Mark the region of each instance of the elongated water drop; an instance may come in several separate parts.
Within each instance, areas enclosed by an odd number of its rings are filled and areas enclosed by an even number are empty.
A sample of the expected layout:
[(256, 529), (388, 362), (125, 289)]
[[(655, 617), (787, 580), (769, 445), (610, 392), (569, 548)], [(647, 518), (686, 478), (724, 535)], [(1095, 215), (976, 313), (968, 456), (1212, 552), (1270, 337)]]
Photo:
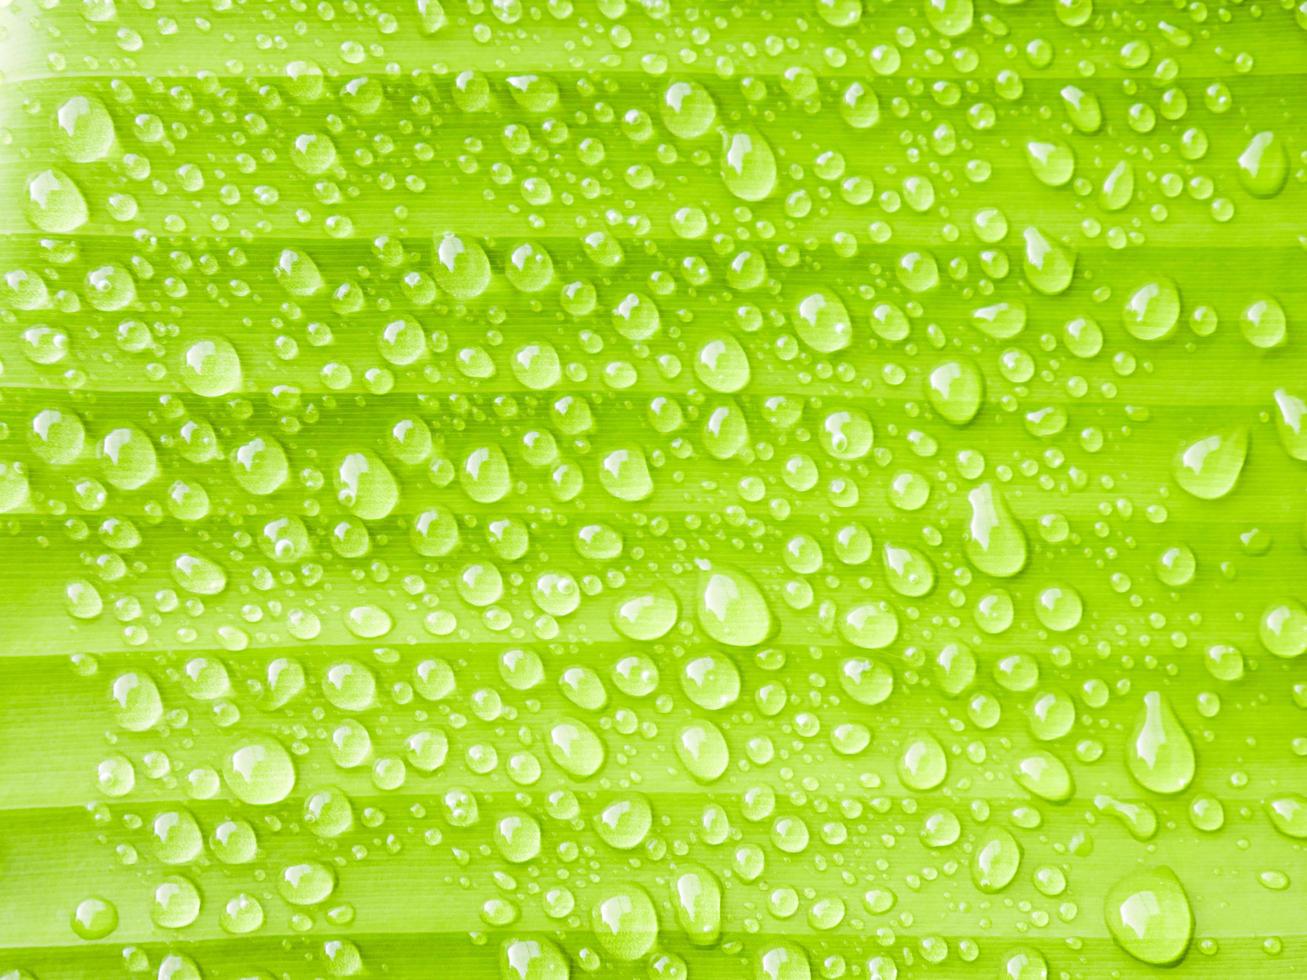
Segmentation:
[(1240, 182), (1248, 193), (1261, 198), (1273, 197), (1282, 189), (1287, 179), (1289, 168), (1288, 155), (1283, 141), (1273, 131), (1261, 131), (1254, 135), (1237, 159), (1238, 174)]
[(756, 129), (722, 131), (721, 175), (726, 188), (730, 193), (744, 201), (755, 202), (763, 200), (771, 194), (775, 186), (777, 173), (776, 161), (771, 147), (767, 141)]
[(1183, 791), (1192, 781), (1196, 766), (1192, 742), (1170, 704), (1159, 691), (1145, 693), (1142, 708), (1136, 718), (1127, 742), (1126, 763), (1133, 778), (1143, 787), (1159, 794), (1175, 794)]
[(735, 647), (751, 646), (762, 642), (772, 631), (772, 613), (758, 586), (744, 572), (701, 559), (697, 562), (699, 569), (699, 583), (696, 596), (696, 616), (705, 633), (716, 642)]
[(1090, 134), (1095, 132), (1102, 126), (1102, 112), (1099, 100), (1092, 92), (1088, 92), (1076, 85), (1070, 84), (1063, 87), (1059, 93), (1068, 118), (1076, 129), (1083, 133)]
[(469, 300), (480, 296), (489, 286), (492, 274), (489, 260), (479, 243), (470, 238), (448, 230), (435, 241), (434, 268), (435, 279), (438, 285), (457, 300)]
[(606, 751), (604, 744), (589, 726), (578, 719), (566, 718), (552, 725), (547, 738), (549, 752), (555, 763), (564, 771), (579, 778), (587, 778), (597, 773), (605, 761)]
[(1057, 295), (1065, 292), (1070, 285), (1074, 274), (1076, 263), (1076, 254), (1051, 239), (1039, 228), (1031, 226), (1022, 231), (1025, 244), (1023, 271), (1031, 287), (1044, 295)]
[(1272, 824), (1278, 832), (1292, 839), (1299, 840), (1307, 840), (1307, 797), (1296, 793), (1281, 795), (1267, 802), (1266, 807)]
[(998, 827), (989, 829), (977, 843), (973, 853), (971, 869), (973, 881), (982, 892), (991, 893), (1001, 891), (1010, 884), (1020, 867), (1022, 852), (1020, 846), (1012, 834)]
[(642, 887), (634, 884), (623, 884), (609, 887), (596, 901), (591, 910), (592, 927), (599, 942), (615, 960), (630, 962), (639, 959), (651, 950), (658, 937), (658, 919), (652, 900)]
[(1104, 179), (1099, 197), (1100, 204), (1105, 210), (1116, 211), (1124, 209), (1132, 201), (1135, 184), (1133, 165), (1128, 160), (1120, 160), (1112, 168)]
[(695, 779), (703, 783), (713, 782), (722, 776), (730, 762), (730, 752), (724, 736), (716, 725), (706, 720), (696, 720), (686, 725), (677, 733), (674, 744), (676, 753), (686, 770)]
[(839, 297), (829, 290), (819, 289), (798, 302), (796, 330), (800, 338), (807, 346), (821, 353), (833, 353), (849, 346), (853, 336), (851, 320), (845, 305)]
[(369, 450), (347, 453), (339, 462), (336, 472), (336, 484), (337, 498), (344, 507), (361, 519), (370, 521), (383, 519), (391, 513), (399, 501), (399, 487), (392, 472), (378, 456)]
[(675, 595), (665, 585), (657, 585), (649, 589), (620, 597), (613, 606), (612, 623), (617, 632), (630, 639), (640, 641), (650, 641), (658, 639), (670, 632), (678, 621), (679, 603)]
[(697, 864), (688, 864), (678, 869), (671, 881), (671, 900), (678, 924), (692, 944), (698, 946), (709, 946), (716, 943), (721, 934), (722, 916), (722, 889), (717, 877), (707, 868)]
[(968, 498), (971, 509), (971, 516), (965, 541), (966, 554), (970, 562), (980, 571), (991, 576), (1005, 578), (1017, 575), (1025, 566), (1028, 550), (1025, 533), (1010, 511), (1000, 491), (989, 481), (969, 491)]
[(985, 389), (984, 379), (978, 367), (968, 359), (949, 359), (932, 370), (927, 379), (927, 395), (932, 406), (940, 416), (953, 425), (965, 425), (975, 418), (983, 402)]

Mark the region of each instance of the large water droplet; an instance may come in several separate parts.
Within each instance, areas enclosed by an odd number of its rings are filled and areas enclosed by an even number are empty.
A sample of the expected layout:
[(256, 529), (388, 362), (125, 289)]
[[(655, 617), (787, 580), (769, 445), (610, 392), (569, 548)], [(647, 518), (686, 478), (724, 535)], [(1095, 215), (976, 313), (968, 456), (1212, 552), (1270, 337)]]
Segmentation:
[(759, 132), (753, 129), (731, 131), (722, 130), (721, 175), (726, 188), (735, 196), (745, 201), (756, 202), (767, 198), (775, 187), (777, 171), (775, 158), (771, 146)]
[(1024, 568), (1027, 558), (1027, 540), (1023, 530), (1011, 513), (1000, 491), (989, 481), (969, 491), (968, 498), (972, 511), (965, 543), (968, 559), (980, 572), (997, 577), (1013, 577)]
[(1289, 168), (1288, 154), (1283, 141), (1273, 131), (1261, 131), (1254, 135), (1237, 159), (1239, 181), (1248, 193), (1263, 198), (1276, 196), (1283, 187), (1287, 179)]
[(796, 330), (801, 340), (812, 349), (822, 353), (833, 353), (848, 347), (853, 337), (852, 325), (846, 306), (838, 296), (826, 289), (820, 289), (809, 294), (798, 303)]
[(103, 159), (108, 154), (114, 143), (115, 129), (112, 117), (102, 101), (94, 96), (75, 95), (59, 105), (56, 115), (56, 143), (68, 159), (77, 163), (88, 163)]
[(1192, 781), (1196, 766), (1192, 742), (1168, 701), (1159, 691), (1145, 693), (1142, 708), (1136, 718), (1127, 742), (1126, 753), (1127, 766), (1134, 779), (1143, 787), (1159, 794), (1172, 794), (1182, 792)]
[(591, 924), (597, 939), (614, 959), (627, 962), (640, 959), (652, 949), (658, 937), (658, 921), (653, 902), (642, 887), (632, 884), (623, 884), (608, 887), (591, 908)]
[(672, 905), (678, 924), (692, 944), (698, 946), (710, 946), (716, 943), (721, 933), (722, 916), (721, 912), (722, 892), (717, 877), (707, 868), (697, 864), (687, 864), (679, 868), (671, 879), (670, 888)]
[(932, 406), (942, 418), (954, 425), (966, 425), (976, 416), (983, 402), (985, 389), (983, 376), (977, 366), (970, 359), (950, 359), (935, 367), (928, 376), (927, 394)]
[(59, 170), (51, 168), (32, 175), (27, 181), (25, 207), (25, 214), (33, 226), (41, 231), (57, 234), (67, 234), (77, 230), (88, 221), (87, 203), (78, 185), (66, 174)]
[(434, 271), (436, 283), (457, 300), (469, 300), (480, 296), (489, 286), (492, 274), (489, 260), (481, 246), (470, 238), (448, 231), (435, 240)]
[(1123, 307), (1122, 316), (1123, 325), (1130, 335), (1140, 340), (1149, 341), (1163, 340), (1173, 333), (1178, 322), (1181, 307), (1178, 289), (1170, 280), (1159, 278), (1140, 285), (1130, 294)]
[(1194, 497), (1204, 500), (1214, 500), (1224, 497), (1233, 490), (1242, 471), (1248, 450), (1248, 430), (1242, 427), (1203, 437), (1185, 445), (1173, 460), (1172, 473), (1179, 486)]
[(772, 629), (772, 613), (758, 586), (744, 572), (701, 559), (698, 563), (700, 571), (696, 602), (696, 616), (703, 630), (715, 641), (729, 646), (742, 647), (755, 645), (766, 639)]
[(1132, 957), (1149, 965), (1166, 966), (1179, 962), (1187, 951), (1193, 931), (1193, 915), (1187, 895), (1180, 881), (1169, 867), (1161, 866), (1126, 875), (1110, 888), (1106, 896), (1104, 909), (1107, 926), (1114, 939)]
[(268, 737), (256, 737), (244, 741), (228, 754), (223, 763), (223, 776), (232, 793), (243, 802), (254, 805), (268, 805), (280, 802), (287, 797), (295, 785), (296, 777), (295, 769), (288, 753), (280, 743)]

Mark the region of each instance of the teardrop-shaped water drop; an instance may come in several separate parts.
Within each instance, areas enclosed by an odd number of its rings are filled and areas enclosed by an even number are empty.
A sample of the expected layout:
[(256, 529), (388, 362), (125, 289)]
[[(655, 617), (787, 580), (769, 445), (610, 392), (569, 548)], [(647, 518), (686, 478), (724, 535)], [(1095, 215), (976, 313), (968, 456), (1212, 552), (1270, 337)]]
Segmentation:
[(371, 449), (346, 454), (339, 462), (336, 473), (337, 500), (353, 514), (363, 520), (380, 520), (388, 516), (399, 502), (400, 492), (394, 476), (387, 465)]
[(1017, 575), (1026, 565), (1028, 548), (1025, 532), (1010, 511), (1000, 491), (991, 482), (985, 482), (968, 493), (971, 515), (964, 547), (969, 560), (979, 571), (992, 576), (1005, 578)]
[(1099, 100), (1092, 92), (1088, 92), (1074, 84), (1068, 84), (1059, 91), (1068, 118), (1076, 129), (1083, 133), (1090, 134), (1095, 132), (1102, 126), (1102, 112)]
[(1173, 461), (1172, 473), (1179, 486), (1194, 497), (1204, 500), (1215, 500), (1226, 496), (1235, 486), (1243, 469), (1248, 449), (1248, 429), (1240, 427), (1235, 429), (1209, 435), (1190, 442), (1181, 449)]
[(1023, 271), (1031, 287), (1044, 295), (1057, 295), (1065, 292), (1070, 285), (1075, 271), (1076, 254), (1048, 237), (1041, 229), (1031, 226), (1022, 231), (1025, 244)]
[(753, 202), (764, 200), (771, 194), (776, 184), (777, 170), (774, 153), (766, 139), (756, 129), (723, 131), (720, 170), (723, 181), (729, 192), (742, 200)]
[(1128, 160), (1119, 160), (1112, 168), (1104, 179), (1099, 196), (1099, 203), (1107, 211), (1119, 211), (1128, 206), (1133, 197), (1135, 184), (1133, 165)]
[(882, 558), (887, 584), (897, 593), (906, 597), (917, 598), (927, 595), (935, 585), (935, 569), (929, 558), (922, 551), (910, 546), (898, 546), (887, 542), (882, 545)]
[(1282, 189), (1287, 179), (1289, 168), (1288, 155), (1283, 141), (1273, 131), (1261, 131), (1254, 135), (1237, 159), (1238, 176), (1241, 184), (1248, 193), (1261, 198), (1273, 197)]
[(1019, 784), (1036, 796), (1053, 803), (1063, 803), (1070, 799), (1074, 792), (1074, 783), (1067, 767), (1059, 758), (1044, 750), (1037, 750), (1022, 757), (1016, 764), (1015, 776)]
[(796, 331), (803, 342), (809, 347), (821, 353), (833, 353), (848, 347), (852, 340), (852, 325), (845, 303), (836, 295), (827, 289), (819, 289), (798, 302)]
[(696, 616), (705, 633), (716, 642), (735, 647), (751, 646), (762, 642), (770, 634), (772, 626), (772, 613), (761, 591), (751, 578), (743, 572), (701, 559), (698, 563), (700, 573), (696, 601)]
[(32, 225), (39, 230), (54, 234), (67, 234), (77, 230), (88, 221), (88, 206), (80, 188), (70, 177), (61, 170), (50, 168), (34, 174), (27, 180), (25, 207), (25, 214)]
[(963, 358), (952, 358), (940, 364), (932, 370), (927, 379), (927, 396), (931, 405), (940, 416), (953, 425), (966, 425), (974, 419), (984, 400), (985, 387), (983, 374), (973, 361)]
[(1142, 708), (1137, 716), (1127, 742), (1126, 755), (1127, 766), (1133, 778), (1143, 787), (1159, 794), (1174, 794), (1183, 791), (1193, 779), (1196, 764), (1193, 746), (1188, 734), (1169, 703), (1159, 691), (1145, 693)]
[(1002, 890), (1010, 884), (1019, 869), (1022, 856), (1021, 847), (1011, 833), (1002, 828), (995, 827), (988, 830), (977, 843), (972, 856), (971, 870), (973, 882), (981, 892), (994, 893)]
[(62, 103), (56, 113), (55, 128), (56, 143), (70, 161), (81, 163), (88, 163), (103, 159), (112, 147), (115, 139), (115, 128), (112, 117), (103, 102), (94, 96), (75, 95)]
[(1307, 461), (1307, 401), (1283, 388), (1279, 388), (1273, 393), (1277, 407), (1276, 422), (1277, 430), (1283, 447), (1290, 456), (1298, 460)]
[(640, 959), (652, 949), (658, 937), (658, 921), (655, 907), (647, 892), (639, 885), (623, 883), (608, 888), (595, 902), (591, 911), (592, 928), (599, 943), (615, 960), (628, 962)]
[(948, 757), (943, 747), (935, 737), (928, 733), (921, 733), (907, 740), (900, 754), (897, 768), (900, 781), (910, 790), (922, 792), (934, 789), (943, 783), (948, 773)]
[(1139, 340), (1156, 341), (1165, 339), (1173, 333), (1178, 323), (1181, 305), (1178, 290), (1173, 282), (1164, 278), (1157, 278), (1142, 284), (1129, 295), (1123, 307), (1122, 316), (1123, 325), (1128, 333)]
[(318, 266), (313, 259), (301, 250), (293, 248), (287, 248), (282, 250), (274, 267), (274, 277), (289, 294), (297, 298), (308, 298), (314, 296), (324, 288), (324, 281)]
[(1037, 180), (1050, 187), (1061, 187), (1071, 180), (1075, 170), (1075, 155), (1070, 146), (1064, 142), (1035, 140), (1027, 143), (1025, 148), (1027, 161), (1031, 171)]
[(670, 883), (671, 902), (678, 924), (685, 933), (691, 944), (698, 946), (710, 946), (716, 943), (721, 933), (722, 917), (721, 911), (722, 889), (717, 877), (707, 868), (697, 864), (687, 864), (678, 868)]
[(1291, 839), (1300, 840), (1307, 840), (1307, 797), (1296, 793), (1288, 793), (1270, 800), (1266, 805), (1270, 821), (1277, 831)]
[(711, 95), (703, 85), (693, 80), (677, 80), (667, 86), (660, 101), (660, 109), (663, 123), (674, 136), (686, 140), (696, 139), (707, 133), (714, 123), (717, 114), (716, 105)]
[(489, 260), (479, 243), (468, 237), (448, 230), (436, 240), (434, 255), (434, 273), (437, 284), (457, 300), (469, 300), (480, 296), (489, 286), (492, 274)]

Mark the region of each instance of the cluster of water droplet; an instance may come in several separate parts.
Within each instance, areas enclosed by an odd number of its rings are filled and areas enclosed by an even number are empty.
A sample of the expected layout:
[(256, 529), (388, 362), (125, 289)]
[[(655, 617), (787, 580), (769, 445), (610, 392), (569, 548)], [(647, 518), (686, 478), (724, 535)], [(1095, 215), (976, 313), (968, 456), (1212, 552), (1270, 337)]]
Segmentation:
[[(1302, 77), (1275, 61), (1304, 52), (1293, 11), (926, 0), (912, 7), (837, 0), (713, 9), (621, 0), (386, 5), (211, 5), (205, 12), (88, 0), (0, 10), (16, 59), (4, 133), (14, 214), (3, 249), (0, 498), (13, 555), (39, 558), (53, 650), (75, 648), (79, 712), (106, 732), (96, 757), (78, 761), (97, 837), (117, 855), (114, 883), (60, 911), (66, 940), (115, 943), (129, 969), (175, 980), (207, 974), (204, 940), (267, 936), (270, 973), (442, 975), (430, 962), (388, 958), (388, 933), (466, 936), (459, 975), (556, 980), (579, 974), (883, 979), (978, 966), (1011, 980), (1096, 974), (1110, 934), (1120, 970), (1218, 952), (1220, 883), (1187, 867), (1177, 843), (1216, 834), (1230, 820), (1273, 827), (1301, 868), (1307, 801), (1287, 774), (1247, 785), (1256, 750), (1236, 733), (1270, 699), (1307, 708), (1307, 616), (1297, 580), (1267, 588), (1260, 557), (1301, 553), (1302, 502), (1276, 492), (1232, 542), (1204, 537), (1248, 489), (1254, 452), (1270, 486), (1307, 458), (1307, 385), (1290, 355), (1297, 287), (1220, 280), (1220, 255), (1176, 260), (1200, 235), (1244, 249), (1293, 236), (1275, 215), (1303, 206), (1304, 157), (1280, 134), (1302, 119), (1248, 103)], [(1261, 66), (1240, 45), (1275, 22), (1297, 45)], [(1291, 766), (1307, 740), (1258, 729)], [(1224, 408), (1252, 391), (1253, 415)]]

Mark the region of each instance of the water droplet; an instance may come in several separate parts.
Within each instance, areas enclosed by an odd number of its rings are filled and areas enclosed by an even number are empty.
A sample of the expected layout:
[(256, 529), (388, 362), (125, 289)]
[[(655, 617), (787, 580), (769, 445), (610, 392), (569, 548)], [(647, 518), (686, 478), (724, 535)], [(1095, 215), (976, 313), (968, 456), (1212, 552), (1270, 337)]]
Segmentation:
[(1272, 131), (1262, 131), (1255, 134), (1237, 158), (1238, 175), (1240, 182), (1246, 191), (1256, 197), (1265, 198), (1272, 197), (1279, 193), (1287, 179), (1289, 168), (1288, 155), (1283, 141)]
[(1003, 578), (1015, 576), (1025, 567), (1028, 551), (1025, 533), (1012, 515), (1001, 493), (992, 483), (986, 482), (970, 491), (967, 496), (971, 507), (971, 518), (965, 544), (968, 560), (980, 571), (989, 575)]
[(771, 194), (776, 184), (777, 170), (774, 153), (769, 143), (758, 131), (751, 129), (734, 130), (722, 130), (721, 176), (728, 191), (741, 200), (755, 202), (763, 200)]
[(1159, 691), (1145, 693), (1142, 709), (1136, 718), (1127, 743), (1126, 762), (1131, 775), (1143, 787), (1159, 794), (1172, 794), (1182, 792), (1192, 781), (1196, 766), (1192, 742), (1169, 703)]
[(294, 786), (296, 778), (295, 768), (288, 754), (281, 744), (271, 738), (260, 737), (246, 740), (233, 749), (224, 760), (223, 776), (231, 792), (241, 801), (253, 805), (268, 805), (280, 802), (288, 796)]
[(596, 938), (614, 959), (627, 962), (641, 959), (653, 948), (658, 936), (658, 921), (653, 902), (642, 887), (632, 884), (609, 886), (591, 908), (591, 922)]
[(1188, 897), (1180, 881), (1169, 867), (1159, 867), (1130, 873), (1113, 885), (1105, 899), (1105, 916), (1108, 928), (1114, 939), (1129, 955), (1144, 963), (1157, 966), (1173, 965), (1185, 957), (1191, 939), (1194, 922)]
[(741, 571), (704, 560), (698, 562), (699, 578), (696, 600), (696, 616), (705, 633), (716, 642), (733, 647), (753, 646), (765, 640), (772, 631), (772, 617), (770, 609), (758, 586)]
[(1185, 445), (1175, 457), (1172, 472), (1179, 486), (1194, 497), (1203, 500), (1221, 499), (1232, 491), (1242, 472), (1248, 449), (1248, 430), (1241, 427), (1231, 430), (1202, 437)]

